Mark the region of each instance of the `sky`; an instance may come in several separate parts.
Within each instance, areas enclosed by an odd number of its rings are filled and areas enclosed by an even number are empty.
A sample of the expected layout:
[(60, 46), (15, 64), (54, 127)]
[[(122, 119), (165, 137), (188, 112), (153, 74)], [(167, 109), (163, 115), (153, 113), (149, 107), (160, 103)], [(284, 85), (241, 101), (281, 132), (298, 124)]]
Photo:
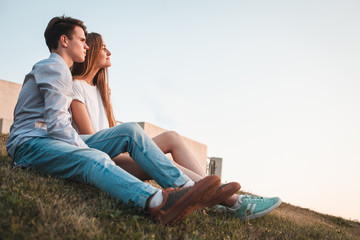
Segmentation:
[(83, 20), (89, 31), (101, 33), (111, 54), (112, 66), (109, 72), (113, 103), (116, 119), (124, 122), (133, 121), (146, 121), (181, 134), (207, 145), (209, 157), (223, 157), (222, 181), (239, 181), (243, 190), (267, 197), (278, 196), (285, 202), (324, 213), (360, 221), (360, 93), (360, 2), (355, 0), (301, 0), (235, 0), (174, 0), (90, 1), (0, 0), (0, 79), (21, 83), (36, 62), (49, 56), (43, 35), (50, 18), (63, 14)]

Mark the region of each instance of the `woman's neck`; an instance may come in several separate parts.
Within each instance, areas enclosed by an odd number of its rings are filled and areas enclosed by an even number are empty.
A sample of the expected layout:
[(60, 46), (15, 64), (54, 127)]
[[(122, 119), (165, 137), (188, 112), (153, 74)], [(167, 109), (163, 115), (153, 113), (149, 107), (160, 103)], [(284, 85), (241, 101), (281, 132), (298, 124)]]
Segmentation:
[(82, 78), (80, 79), (85, 81), (92, 86), (95, 86), (94, 82), (94, 78), (96, 74), (97, 74), (100, 69), (95, 69), (89, 73), (85, 78)]

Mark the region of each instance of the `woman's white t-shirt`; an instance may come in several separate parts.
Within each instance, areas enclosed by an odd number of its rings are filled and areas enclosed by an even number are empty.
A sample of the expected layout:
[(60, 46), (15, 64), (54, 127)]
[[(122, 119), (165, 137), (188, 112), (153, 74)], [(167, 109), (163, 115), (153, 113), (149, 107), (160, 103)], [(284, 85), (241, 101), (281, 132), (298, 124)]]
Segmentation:
[[(87, 110), (92, 124), (93, 130), (97, 132), (103, 129), (109, 128), (109, 124), (106, 112), (101, 97), (99, 90), (96, 86), (93, 86), (82, 80), (73, 80), (73, 100), (77, 100), (85, 104)], [(73, 120), (73, 127), (78, 131), (78, 129), (76, 125)]]

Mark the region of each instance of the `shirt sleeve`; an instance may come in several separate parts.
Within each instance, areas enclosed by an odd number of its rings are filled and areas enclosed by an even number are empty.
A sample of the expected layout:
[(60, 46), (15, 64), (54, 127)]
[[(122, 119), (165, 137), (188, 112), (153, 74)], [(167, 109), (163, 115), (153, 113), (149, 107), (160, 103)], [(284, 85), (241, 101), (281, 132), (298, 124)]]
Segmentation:
[(69, 111), (69, 108), (73, 98), (72, 87), (72, 77), (69, 69), (61, 63), (56, 62), (54, 63), (45, 65), (38, 70), (34, 76), (40, 92), (44, 99), (45, 106), (44, 119), (47, 126), (47, 130), (50, 137), (74, 145), (81, 147), (88, 147), (78, 134), (71, 124), (71, 115)]
[(83, 88), (79, 80), (75, 80), (74, 82), (73, 80), (73, 100), (77, 100), (85, 104), (86, 104), (85, 101), (85, 93)]

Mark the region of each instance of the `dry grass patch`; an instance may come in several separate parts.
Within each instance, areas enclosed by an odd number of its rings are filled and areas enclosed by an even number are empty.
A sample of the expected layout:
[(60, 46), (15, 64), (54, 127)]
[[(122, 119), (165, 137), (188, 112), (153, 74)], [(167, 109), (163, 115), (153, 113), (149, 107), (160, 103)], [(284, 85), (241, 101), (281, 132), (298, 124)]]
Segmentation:
[(205, 212), (195, 212), (179, 224), (172, 226), (164, 226), (154, 222), (151, 218), (135, 208), (131, 208), (111, 198), (104, 193), (91, 186), (67, 180), (55, 178), (37, 171), (11, 167), (11, 158), (6, 156), (5, 147), (7, 136), (0, 134), (0, 239), (168, 239), (299, 239), (360, 239), (360, 223), (356, 222), (321, 214), (284, 203), (277, 209), (270, 214), (262, 218), (244, 222), (234, 218), (230, 214), (219, 213), (209, 210)]

